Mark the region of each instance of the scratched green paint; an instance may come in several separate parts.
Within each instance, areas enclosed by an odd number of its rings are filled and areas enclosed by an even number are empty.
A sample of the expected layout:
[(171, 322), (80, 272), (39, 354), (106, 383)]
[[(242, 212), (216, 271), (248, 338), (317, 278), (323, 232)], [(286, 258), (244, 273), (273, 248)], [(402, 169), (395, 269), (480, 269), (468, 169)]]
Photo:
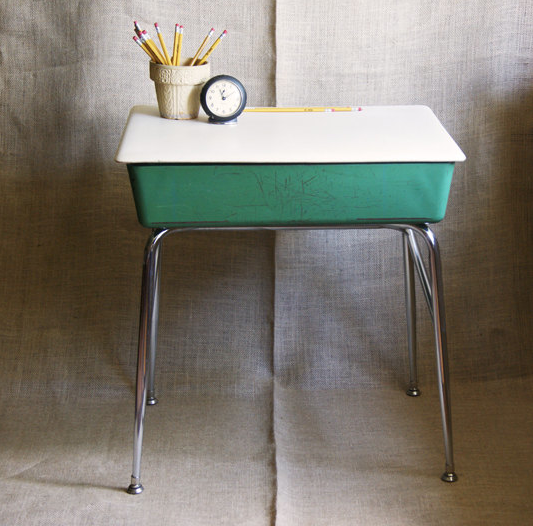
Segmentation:
[(396, 222), (408, 223), (437, 222), (444, 218), (454, 167), (453, 163), (397, 163), (391, 164), (286, 164), (257, 165), (253, 164), (219, 165), (130, 164), (128, 168), (139, 220), (146, 227), (197, 226), (290, 226), (333, 225)]

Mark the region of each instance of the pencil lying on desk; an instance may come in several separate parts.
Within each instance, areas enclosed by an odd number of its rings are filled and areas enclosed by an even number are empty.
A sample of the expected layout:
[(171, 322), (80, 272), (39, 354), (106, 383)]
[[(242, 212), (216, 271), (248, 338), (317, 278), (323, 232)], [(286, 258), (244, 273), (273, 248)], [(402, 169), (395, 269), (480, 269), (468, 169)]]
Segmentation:
[(251, 107), (244, 110), (246, 112), (341, 112), (362, 111), (362, 107), (255, 107)]
[(220, 43), (222, 39), (226, 36), (228, 30), (224, 30), (223, 32), (213, 44), (201, 59), (198, 63), (198, 65), (201, 65), (205, 63), (207, 59), (210, 55)]
[(198, 49), (196, 53), (191, 61), (189, 65), (194, 66), (200, 54), (203, 50), (209, 39), (212, 35), (214, 32), (214, 28), (211, 28), (209, 32)]

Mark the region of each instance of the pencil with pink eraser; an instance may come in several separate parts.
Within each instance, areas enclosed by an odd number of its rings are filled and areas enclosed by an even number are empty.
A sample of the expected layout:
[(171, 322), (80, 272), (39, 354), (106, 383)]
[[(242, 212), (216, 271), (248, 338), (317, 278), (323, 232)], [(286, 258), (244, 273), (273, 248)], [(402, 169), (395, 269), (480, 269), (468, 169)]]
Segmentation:
[(155, 54), (153, 50), (148, 44), (146, 39), (144, 35), (141, 33), (141, 37), (139, 38), (140, 42), (144, 48), (144, 49), (148, 51), (148, 53), (154, 63), (161, 63), (157, 56)]
[(174, 55), (173, 56), (173, 65), (178, 66), (180, 65), (183, 37), (184, 26), (176, 24), (177, 37), (178, 37), (177, 43), (177, 47)]
[(165, 60), (166, 65), (172, 65), (172, 63), (162, 34), (159, 26), (157, 22), (154, 25), (164, 54)]
[(189, 65), (190, 66), (194, 66), (200, 54), (203, 50), (209, 39), (212, 35), (214, 32), (214, 28), (211, 28), (209, 32), (205, 38), (191, 61)]
[(142, 40), (137, 37), (138, 36), (133, 36), (133, 39), (150, 58), (152, 60), (154, 60), (154, 57), (146, 46), (142, 41)]
[(179, 24), (175, 24), (175, 29), (173, 45), (173, 51), (171, 63), (174, 66), (179, 65), (176, 63), (177, 59), (177, 50), (179, 39)]
[(134, 30), (137, 36), (140, 38), (142, 34), (142, 31), (137, 21), (134, 21)]
[(161, 64), (165, 64), (165, 59), (159, 50), (154, 42), (149, 35), (146, 30), (141, 31), (145, 41), (145, 42), (148, 47), (153, 53), (157, 58), (157, 59)]
[(222, 39), (226, 36), (228, 30), (224, 30), (223, 32), (213, 44), (198, 63), (198, 65), (201, 65), (205, 63), (207, 59), (214, 50), (220, 43)]

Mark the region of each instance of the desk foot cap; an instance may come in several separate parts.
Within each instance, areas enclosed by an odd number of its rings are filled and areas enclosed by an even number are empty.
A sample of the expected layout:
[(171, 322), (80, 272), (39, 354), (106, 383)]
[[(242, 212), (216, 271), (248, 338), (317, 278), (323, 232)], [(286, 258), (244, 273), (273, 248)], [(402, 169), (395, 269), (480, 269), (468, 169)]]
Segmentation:
[(451, 483), (457, 481), (458, 479), (458, 477), (455, 472), (444, 472), (441, 477), (441, 479), (442, 481)]
[(147, 398), (147, 405), (156, 405), (158, 403), (158, 399), (154, 396), (151, 396)]
[(407, 395), (413, 397), (417, 397), (421, 395), (421, 392), (418, 387), (410, 387), (406, 392)]
[(141, 483), (137, 484), (130, 484), (130, 485), (127, 489), (127, 493), (133, 495), (142, 493), (144, 489)]

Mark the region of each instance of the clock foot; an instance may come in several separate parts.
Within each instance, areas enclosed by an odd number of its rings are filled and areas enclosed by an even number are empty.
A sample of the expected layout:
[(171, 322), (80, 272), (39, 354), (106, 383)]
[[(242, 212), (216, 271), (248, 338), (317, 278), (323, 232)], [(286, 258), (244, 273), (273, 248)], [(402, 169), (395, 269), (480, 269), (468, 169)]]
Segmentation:
[(208, 122), (211, 124), (225, 125), (230, 124), (237, 124), (237, 118), (227, 121), (219, 121), (210, 117), (209, 116)]

